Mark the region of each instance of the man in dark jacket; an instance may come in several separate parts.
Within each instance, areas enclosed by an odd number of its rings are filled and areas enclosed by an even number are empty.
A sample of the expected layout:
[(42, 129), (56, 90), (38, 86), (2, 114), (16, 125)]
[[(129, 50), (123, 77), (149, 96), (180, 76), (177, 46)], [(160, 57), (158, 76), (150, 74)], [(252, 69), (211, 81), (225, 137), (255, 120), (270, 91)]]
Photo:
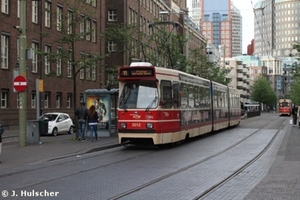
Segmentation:
[[(0, 155), (1, 155), (2, 141), (2, 134), (4, 133), (4, 129), (2, 125), (1, 124), (0, 122)], [(1, 164), (1, 160), (0, 162)]]
[(87, 119), (87, 107), (86, 109), (85, 104), (82, 100), (80, 103), (81, 104), (79, 108), (76, 111), (75, 115), (77, 116), (78, 124), (78, 134), (79, 138), (77, 139), (81, 140), (85, 140), (86, 121)]
[(298, 109), (298, 105), (294, 105), (293, 109), (292, 110), (293, 124), (293, 126), (296, 126), (297, 124), (297, 117)]

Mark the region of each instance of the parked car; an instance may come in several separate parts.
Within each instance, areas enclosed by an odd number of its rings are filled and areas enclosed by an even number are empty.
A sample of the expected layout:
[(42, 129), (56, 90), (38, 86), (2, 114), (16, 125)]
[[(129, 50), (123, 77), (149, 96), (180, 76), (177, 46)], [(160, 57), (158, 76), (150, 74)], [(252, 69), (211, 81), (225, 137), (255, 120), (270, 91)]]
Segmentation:
[(67, 133), (72, 134), (74, 131), (74, 125), (72, 120), (68, 114), (66, 113), (52, 112), (54, 113), (46, 113), (42, 115), (39, 119), (40, 120), (43, 122), (48, 122), (48, 133), (46, 134), (52, 134), (53, 136), (57, 136), (57, 134), (62, 133)]

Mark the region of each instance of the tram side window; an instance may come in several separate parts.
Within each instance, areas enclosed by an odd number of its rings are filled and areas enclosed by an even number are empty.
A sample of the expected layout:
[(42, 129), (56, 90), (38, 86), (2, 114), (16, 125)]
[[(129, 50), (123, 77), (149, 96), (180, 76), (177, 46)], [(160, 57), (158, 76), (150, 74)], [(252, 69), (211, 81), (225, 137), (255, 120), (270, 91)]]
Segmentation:
[(181, 86), (180, 90), (181, 92), (181, 108), (187, 108), (188, 106), (188, 93), (189, 95), (188, 91), (188, 87), (187, 84), (182, 83)]
[(189, 86), (189, 90), (187, 91), (189, 91), (189, 95), (188, 106), (190, 108), (194, 108), (195, 101), (194, 100), (194, 95), (195, 95), (194, 91), (195, 93), (194, 88), (193, 86)]
[(162, 80), (161, 83), (161, 104), (162, 108), (172, 108), (172, 86), (171, 81)]
[(200, 93), (199, 95), (200, 91), (199, 93), (200, 88), (197, 86), (195, 86), (194, 89), (194, 98), (195, 96), (194, 100), (195, 98), (194, 106), (198, 108), (199, 106), (200, 108)]
[(209, 88), (200, 87), (199, 90), (200, 105), (198, 105), (202, 108), (206, 108), (210, 107), (210, 101)]
[(173, 104), (174, 108), (178, 108), (180, 104), (179, 91), (179, 83), (177, 82), (173, 82)]

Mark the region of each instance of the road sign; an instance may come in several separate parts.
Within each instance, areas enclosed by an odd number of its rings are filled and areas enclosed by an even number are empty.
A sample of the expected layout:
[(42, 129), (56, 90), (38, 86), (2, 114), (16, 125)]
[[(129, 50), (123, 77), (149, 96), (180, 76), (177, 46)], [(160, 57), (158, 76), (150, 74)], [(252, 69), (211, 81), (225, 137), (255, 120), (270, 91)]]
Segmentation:
[(27, 81), (25, 77), (23, 76), (19, 76), (15, 77), (13, 82), (14, 88), (17, 92), (21, 92), (25, 91), (25, 90), (27, 86)]

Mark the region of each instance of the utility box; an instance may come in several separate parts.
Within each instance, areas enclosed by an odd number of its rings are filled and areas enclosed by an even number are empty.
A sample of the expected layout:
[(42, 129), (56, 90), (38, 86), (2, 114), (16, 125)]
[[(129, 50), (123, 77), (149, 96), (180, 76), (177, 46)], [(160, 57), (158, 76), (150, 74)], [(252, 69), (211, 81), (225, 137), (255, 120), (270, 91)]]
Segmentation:
[(37, 120), (33, 120), (31, 121), (27, 121), (27, 144), (38, 144), (40, 141), (39, 124), (39, 121)]

